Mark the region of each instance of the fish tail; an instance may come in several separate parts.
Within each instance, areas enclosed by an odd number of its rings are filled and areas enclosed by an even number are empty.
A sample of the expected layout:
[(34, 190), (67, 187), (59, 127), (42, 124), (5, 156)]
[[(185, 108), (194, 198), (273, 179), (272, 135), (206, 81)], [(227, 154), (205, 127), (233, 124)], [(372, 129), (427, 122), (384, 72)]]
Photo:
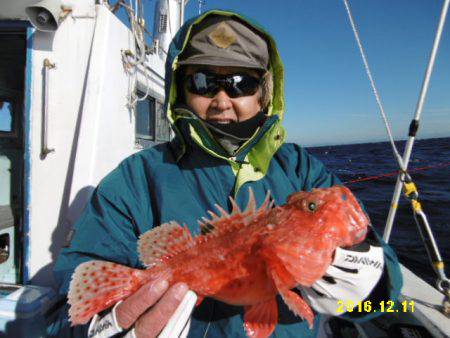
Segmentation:
[(95, 260), (80, 264), (76, 269), (72, 277), (69, 289), (68, 298), (68, 303), (70, 304), (69, 317), (72, 325), (78, 325), (87, 323), (94, 315), (104, 310), (133, 293), (138, 289), (148, 280), (158, 273), (149, 274), (148, 271), (130, 268), (125, 266), (110, 262)]

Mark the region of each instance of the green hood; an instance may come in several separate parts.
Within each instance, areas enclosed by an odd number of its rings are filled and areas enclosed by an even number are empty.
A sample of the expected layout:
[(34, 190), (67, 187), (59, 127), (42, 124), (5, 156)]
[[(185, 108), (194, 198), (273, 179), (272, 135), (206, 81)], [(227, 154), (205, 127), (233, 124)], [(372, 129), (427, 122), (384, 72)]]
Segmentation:
[[(168, 118), (175, 132), (176, 136), (173, 142), (178, 160), (183, 156), (186, 150), (186, 145), (193, 141), (205, 151), (211, 155), (225, 160), (230, 164), (237, 178), (235, 193), (244, 182), (260, 180), (266, 174), (272, 157), (284, 142), (286, 133), (281, 124), (285, 107), (284, 94), (284, 69), (274, 40), (263, 28), (237, 13), (219, 10), (212, 10), (189, 20), (180, 28), (170, 45), (166, 62), (166, 75), (165, 90), (166, 96), (165, 107)], [(235, 157), (229, 157), (199, 118), (187, 109), (175, 109), (177, 101), (177, 86), (175, 73), (178, 67), (178, 57), (184, 49), (190, 37), (192, 28), (210, 15), (234, 16), (252, 26), (264, 36), (268, 42), (270, 59), (269, 70), (273, 76), (273, 97), (268, 110), (269, 118), (253, 137), (242, 145)]]

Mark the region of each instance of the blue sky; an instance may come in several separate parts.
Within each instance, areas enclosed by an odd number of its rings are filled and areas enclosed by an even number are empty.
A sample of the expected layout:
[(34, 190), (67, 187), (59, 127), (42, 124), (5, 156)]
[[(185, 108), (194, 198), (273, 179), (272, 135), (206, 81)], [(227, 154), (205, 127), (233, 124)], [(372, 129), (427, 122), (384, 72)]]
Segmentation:
[[(257, 21), (271, 33), (277, 42), (285, 67), (285, 77), (286, 111), (284, 124), (288, 134), (288, 140), (308, 146), (379, 141), (388, 139), (373, 95), (341, 0), (294, 0), (278, 2), (265, 0), (206, 0), (203, 10), (215, 8), (234, 10)], [(362, 0), (350, 2), (353, 13), (375, 80), (396, 139), (406, 139), (408, 124), (412, 119), (435, 33), (443, 1), (415, 0)], [(445, 27), (418, 134), (419, 138), (450, 137), (450, 18)], [(144, 0), (148, 29), (152, 29), (155, 0)], [(190, 0), (186, 7), (186, 19), (198, 14), (198, 1)]]
[[(380, 141), (388, 139), (358, 51), (342, 0), (304, 0), (275, 2), (266, 0), (206, 0), (203, 10), (215, 8), (234, 10), (255, 20), (268, 30), (276, 40), (285, 66), (286, 98), (285, 126), (288, 133), (288, 140), (305, 145), (317, 145)], [(413, 116), (434, 37), (443, 1), (409, 0), (366, 0), (349, 2), (383, 103), (391, 123), (395, 139), (406, 139), (409, 123)], [(450, 19), (447, 20), (428, 93), (418, 138), (450, 137)], [(186, 18), (198, 14), (198, 1), (191, 0), (186, 7)]]

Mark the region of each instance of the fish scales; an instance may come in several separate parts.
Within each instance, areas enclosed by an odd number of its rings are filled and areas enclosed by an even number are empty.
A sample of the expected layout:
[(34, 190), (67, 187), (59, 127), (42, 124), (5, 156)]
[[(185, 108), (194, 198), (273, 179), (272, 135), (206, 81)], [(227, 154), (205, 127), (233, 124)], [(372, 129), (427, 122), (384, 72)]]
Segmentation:
[(315, 316), (308, 304), (296, 293), (290, 290), (300, 285), (308, 287), (324, 275), (332, 260), (334, 250), (338, 247), (350, 246), (363, 241), (370, 221), (348, 188), (341, 186), (314, 189), (310, 192), (298, 192), (290, 195), (285, 205), (273, 207), (268, 194), (263, 204), (257, 209), (253, 193), (250, 188), (247, 208), (242, 212), (231, 197), (232, 209), (229, 213), (216, 204), (219, 214), (209, 211), (210, 218), (199, 220), (203, 235), (192, 238), (188, 229), (173, 221), (150, 230), (140, 237), (138, 245), (141, 261), (147, 266), (147, 270), (139, 270), (104, 261), (89, 261), (78, 266), (73, 275), (69, 290), (68, 301), (71, 306), (69, 312), (72, 325), (87, 323), (95, 314), (130, 296), (146, 283), (157, 278), (167, 278), (171, 284), (184, 281), (201, 299), (211, 297), (230, 304), (244, 306), (244, 329), (248, 337), (268, 337), (273, 331), (278, 321), (278, 310), (275, 298), (278, 293), (292, 312), (308, 321), (311, 328)]
[[(249, 224), (237, 230), (225, 232), (219, 235), (214, 235), (207, 236), (207, 240), (197, 237), (199, 243), (190, 249), (168, 261), (167, 265), (173, 270), (173, 279), (179, 281), (187, 283), (194, 291), (201, 295), (213, 295), (217, 299), (238, 305), (247, 305), (255, 303), (251, 296), (257, 294), (264, 298), (273, 297), (277, 292), (267, 275), (265, 270), (263, 257), (258, 256), (257, 252), (268, 231), (265, 227), (267, 223), (266, 210), (263, 211)], [(266, 293), (270, 287), (271, 294)], [(254, 289), (249, 291), (249, 287)]]

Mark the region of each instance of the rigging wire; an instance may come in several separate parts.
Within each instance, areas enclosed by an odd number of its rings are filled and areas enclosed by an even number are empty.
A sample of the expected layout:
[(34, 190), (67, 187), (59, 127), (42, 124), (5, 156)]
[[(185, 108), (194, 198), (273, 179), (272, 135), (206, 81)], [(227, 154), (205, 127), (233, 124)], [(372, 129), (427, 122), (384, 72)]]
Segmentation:
[(362, 59), (364, 64), (365, 70), (370, 82), (377, 103), (384, 123), (385, 125), (394, 155), (396, 157), (399, 167), (402, 168), (404, 167), (402, 159), (395, 144), (387, 117), (377, 89), (369, 66), (365, 52), (360, 39), (359, 34), (354, 21), (349, 5), (347, 0), (343, 0), (348, 17), (356, 40)]

